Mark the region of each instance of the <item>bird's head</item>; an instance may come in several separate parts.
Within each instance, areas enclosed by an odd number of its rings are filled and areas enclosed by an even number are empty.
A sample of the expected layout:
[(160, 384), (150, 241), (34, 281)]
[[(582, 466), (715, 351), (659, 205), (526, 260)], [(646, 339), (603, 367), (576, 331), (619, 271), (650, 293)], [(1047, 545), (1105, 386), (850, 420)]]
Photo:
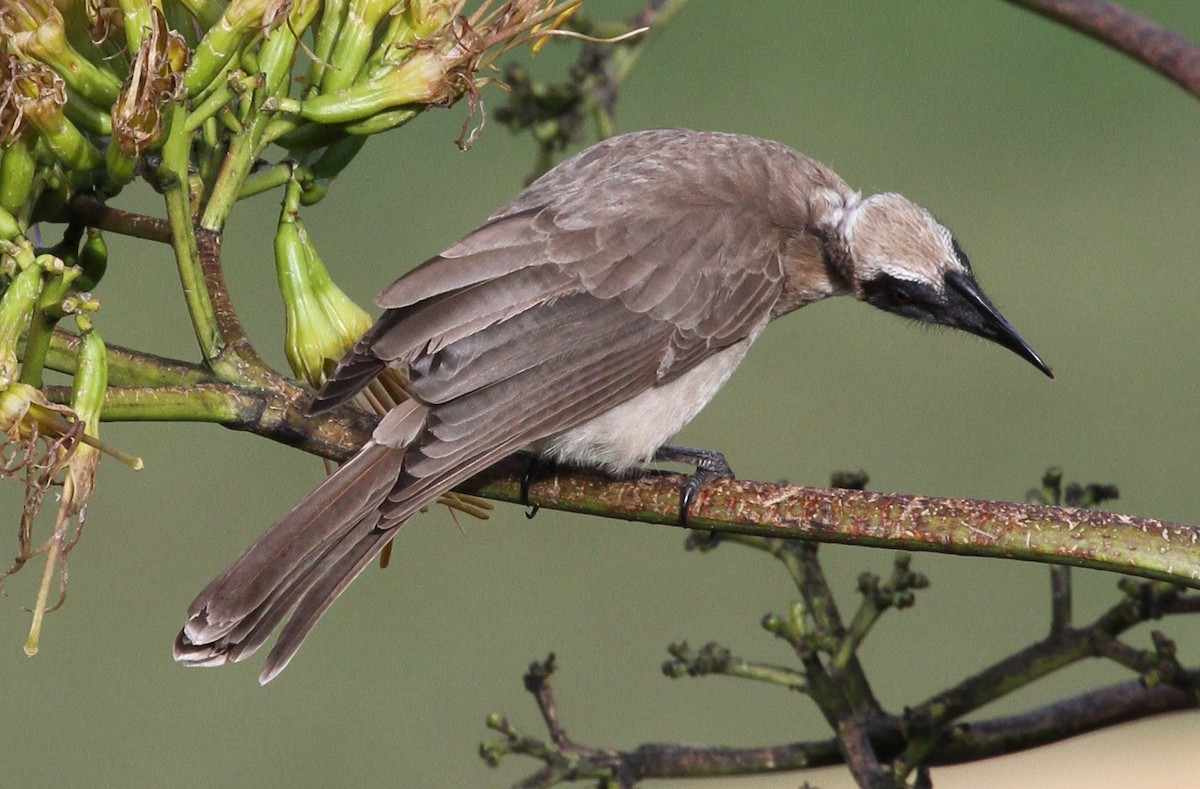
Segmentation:
[(862, 199), (846, 209), (839, 224), (838, 234), (845, 272), (856, 297), (876, 307), (927, 324), (944, 325), (969, 332), (1006, 347), (1052, 378), (1051, 370), (1001, 314), (978, 286), (967, 258), (950, 233), (929, 212), (898, 194), (885, 193)]

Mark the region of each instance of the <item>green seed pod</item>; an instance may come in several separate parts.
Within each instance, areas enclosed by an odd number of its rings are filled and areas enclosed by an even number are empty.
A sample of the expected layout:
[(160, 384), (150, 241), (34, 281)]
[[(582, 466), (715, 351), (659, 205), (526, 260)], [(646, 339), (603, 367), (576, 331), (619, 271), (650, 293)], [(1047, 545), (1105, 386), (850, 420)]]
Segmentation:
[(316, 161), (312, 165), (312, 172), (314, 177), (320, 179), (329, 179), (335, 177), (348, 165), (364, 146), (366, 141), (364, 136), (348, 136), (330, 144)]
[(230, 60), (261, 31), (264, 20), (264, 13), (270, 5), (269, 0), (232, 0), (218, 23), (210, 28), (195, 49), (191, 63), (185, 74), (184, 83), (186, 94), (193, 98), (207, 89), (222, 72)]
[(33, 152), (34, 140), (32, 135), (21, 135), (3, 148), (3, 157), (0, 161), (0, 208), (14, 215), (20, 215), (32, 195), (32, 189), (36, 168), (36, 160)]
[(99, 421), (107, 385), (107, 352), (105, 344), (98, 333), (94, 330), (83, 334), (77, 351), (75, 371), (72, 388), (72, 409), (85, 425), (85, 432), (94, 437), (99, 434)]
[(0, 301), (0, 387), (6, 386), (16, 379), (18, 368), (17, 345), (38, 302), (43, 282), (43, 270), (39, 265), (32, 263), (22, 270), (10, 284)]
[(75, 289), (81, 291), (92, 291), (102, 278), (106, 270), (108, 262), (108, 251), (105, 239), (101, 231), (93, 228), (88, 228), (87, 237), (79, 253), (78, 260), (78, 266), (83, 272), (74, 282)]
[(113, 129), (111, 118), (107, 111), (98, 107), (74, 91), (68, 89), (68, 99), (64, 109), (68, 119), (83, 130), (94, 135), (104, 137), (111, 136)]
[(314, 181), (305, 186), (299, 201), (301, 206), (311, 206), (316, 204), (322, 200), (326, 196), (328, 189), (328, 182), (318, 182)]
[(0, 207), (0, 240), (10, 241), (14, 239), (22, 233), (20, 225), (14, 216), (6, 209)]
[(358, 75), (366, 61), (376, 34), (376, 27), (393, 9), (402, 4), (403, 0), (351, 0), (345, 21), (341, 28), (329, 60), (331, 67), (323, 77), (322, 93), (331, 93), (349, 87)]

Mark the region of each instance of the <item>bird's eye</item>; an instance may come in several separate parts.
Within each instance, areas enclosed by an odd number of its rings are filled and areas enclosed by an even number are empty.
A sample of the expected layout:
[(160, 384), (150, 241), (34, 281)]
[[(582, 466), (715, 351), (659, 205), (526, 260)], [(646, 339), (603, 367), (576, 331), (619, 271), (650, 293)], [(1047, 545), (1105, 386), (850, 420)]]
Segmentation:
[(901, 280), (891, 280), (888, 285), (888, 294), (890, 299), (894, 304), (901, 305), (905, 305), (910, 304), (917, 300), (916, 290), (911, 283)]

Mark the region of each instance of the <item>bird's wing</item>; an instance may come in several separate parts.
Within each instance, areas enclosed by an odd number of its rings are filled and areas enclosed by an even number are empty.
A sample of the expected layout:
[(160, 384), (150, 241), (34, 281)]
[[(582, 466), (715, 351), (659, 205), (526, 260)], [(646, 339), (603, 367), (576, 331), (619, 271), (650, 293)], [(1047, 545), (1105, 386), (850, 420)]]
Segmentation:
[[(814, 161), (768, 140), (676, 129), (659, 129), (623, 135), (595, 145), (549, 171), (473, 232), (394, 282), (376, 300), (387, 311), (345, 358), (314, 400), (311, 411), (323, 411), (345, 402), (390, 363), (402, 364), (538, 303), (581, 288), (601, 298), (616, 298), (632, 311), (675, 324), (676, 335), (659, 375), (665, 381), (761, 325), (763, 302), (776, 300), (783, 276), (781, 254), (790, 238), (807, 232), (808, 208), (796, 184), (825, 188), (846, 187)], [(420, 312), (428, 321), (397, 328)]]
[[(673, 339), (664, 350), (656, 382), (669, 380), (713, 353), (751, 335), (766, 319), (782, 287), (781, 252), (788, 229), (777, 226), (754, 204), (702, 199), (704, 194), (689, 194), (687, 203), (666, 206), (650, 202), (647, 212), (626, 215), (619, 200), (605, 210), (564, 208), (550, 204), (498, 215), (443, 253), (421, 265), (389, 287), (378, 300), (388, 310), (344, 358), (316, 396), (311, 411), (325, 411), (350, 399), (388, 365), (411, 365), (449, 345), (500, 324), (521, 313), (570, 293), (586, 292), (602, 300), (615, 300), (629, 311), (670, 325)], [(522, 353), (526, 360), (537, 359), (554, 337), (529, 335)]]

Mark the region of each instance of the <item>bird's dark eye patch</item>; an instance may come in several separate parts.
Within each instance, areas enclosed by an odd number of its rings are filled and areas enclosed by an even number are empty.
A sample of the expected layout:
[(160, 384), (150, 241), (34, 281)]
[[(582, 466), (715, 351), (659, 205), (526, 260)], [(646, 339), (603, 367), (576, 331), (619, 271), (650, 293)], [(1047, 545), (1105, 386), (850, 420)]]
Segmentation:
[(919, 299), (918, 286), (913, 283), (903, 280), (888, 278), (887, 285), (888, 295), (891, 301), (897, 305), (904, 305), (911, 304)]
[(941, 299), (939, 294), (929, 285), (914, 281), (882, 275), (862, 283), (863, 300), (880, 309), (924, 322), (936, 322), (933, 316), (938, 311)]

